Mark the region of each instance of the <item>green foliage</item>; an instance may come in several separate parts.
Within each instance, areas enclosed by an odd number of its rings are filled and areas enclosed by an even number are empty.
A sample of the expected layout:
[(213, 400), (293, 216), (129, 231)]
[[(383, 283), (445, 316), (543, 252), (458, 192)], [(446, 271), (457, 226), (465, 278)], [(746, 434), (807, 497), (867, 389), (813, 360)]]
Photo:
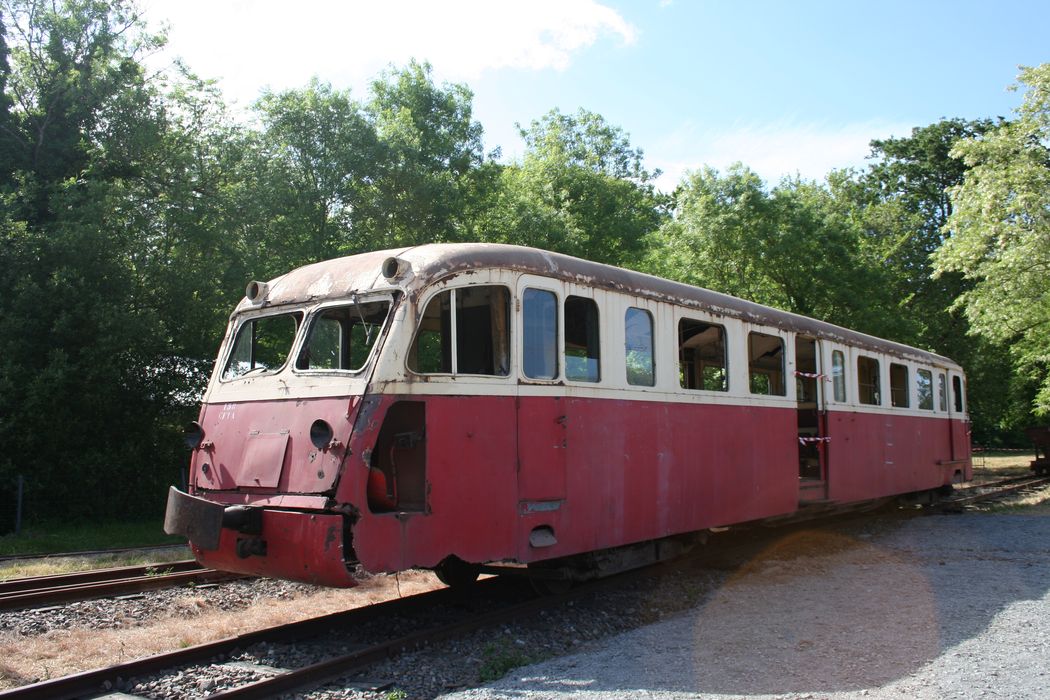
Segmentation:
[(652, 175), (641, 166), (642, 150), (631, 148), (627, 136), (595, 114), (582, 109), (573, 117), (554, 110), (521, 131), (528, 149), (521, 163), (503, 168), (499, 189), (477, 225), (478, 239), (533, 246), (621, 266), (636, 267), (644, 253), (645, 237), (664, 220), (667, 198), (655, 193)]
[(1033, 405), (1038, 414), (1050, 414), (1050, 264), (1050, 72), (1050, 63), (1021, 71), (1020, 83), (1027, 88), (1016, 121), (1002, 124), (978, 137), (960, 141), (952, 152), (968, 166), (963, 182), (950, 190), (954, 208), (945, 229), (954, 233), (934, 255), (937, 275), (960, 273), (973, 285), (959, 296), (956, 306), (964, 311), (974, 332), (994, 342), (1010, 344), (1016, 374), (1040, 385)]
[(832, 194), (823, 186), (794, 179), (784, 180), (769, 193), (756, 173), (737, 163), (723, 175), (708, 167), (690, 174), (677, 191), (677, 215), (652, 235), (647, 266), (653, 273), (880, 335), (894, 336), (896, 320), (881, 269), (866, 259), (857, 228), (837, 211)]

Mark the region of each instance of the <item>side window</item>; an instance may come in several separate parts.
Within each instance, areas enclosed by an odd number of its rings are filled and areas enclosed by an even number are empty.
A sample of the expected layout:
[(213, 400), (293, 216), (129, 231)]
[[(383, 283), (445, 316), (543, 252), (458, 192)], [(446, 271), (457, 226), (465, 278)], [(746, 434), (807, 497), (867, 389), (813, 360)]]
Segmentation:
[(286, 313), (277, 315), (259, 317), (245, 322), (238, 329), (231, 355), (222, 375), (222, 379), (234, 379), (252, 372), (267, 372), (276, 371), (283, 367), (291, 351), (302, 317), (302, 313)]
[(891, 403), (892, 407), (902, 407), (906, 408), (910, 406), (909, 393), (908, 368), (904, 365), (896, 363), (890, 363)]
[(939, 400), (938, 404), (939, 408), (938, 410), (945, 413), (948, 409), (947, 400), (947, 390), (946, 375), (943, 373), (938, 373), (938, 392)]
[(925, 410), (934, 410), (933, 388), (932, 373), (928, 370), (919, 369), (916, 374), (918, 401), (918, 408)]
[(955, 412), (961, 414), (964, 410), (964, 401), (962, 381), (958, 375), (952, 375), (952, 389), (954, 409)]
[(570, 296), (566, 298), (564, 310), (564, 333), (565, 343), (564, 358), (566, 379), (578, 381), (595, 382), (600, 381), (600, 349), (598, 308), (593, 299), (576, 296)]
[(858, 384), (858, 397), (861, 404), (881, 405), (880, 374), (878, 360), (865, 356), (858, 356), (857, 362)]
[(455, 289), (456, 363), (454, 371), (460, 374), (508, 376), (510, 367), (509, 352), (509, 291), (505, 286), (472, 286)]
[(685, 389), (723, 391), (728, 391), (725, 331), (724, 326), (683, 318), (678, 325), (680, 386)]
[(452, 373), (451, 346), (452, 290), (446, 290), (430, 299), (420, 320), (415, 341), (412, 346), (408, 360), (408, 365), (411, 370), (421, 373)]
[(834, 400), (838, 402), (846, 402), (846, 385), (844, 356), (842, 351), (836, 350), (832, 352), (832, 376)]
[(342, 370), (357, 371), (363, 368), (380, 333), (390, 308), (389, 300), (382, 300), (327, 308), (317, 313), (312, 319), (306, 341), (296, 360), (296, 370)]
[(421, 318), (416, 337), (409, 354), (408, 365), (411, 370), (420, 373), (453, 373), (498, 376), (506, 376), (509, 372), (509, 292), (504, 286), (475, 286), (443, 291), (430, 300)]
[(651, 314), (643, 309), (632, 307), (627, 310), (625, 317), (625, 350), (627, 382), (632, 385), (647, 386), (653, 386), (655, 382), (654, 349), (653, 340), (653, 320)]
[(778, 395), (782, 396), (786, 394), (784, 375), (784, 343), (781, 337), (750, 331), (748, 339), (750, 392), (755, 394)]
[(532, 288), (524, 289), (522, 298), (523, 320), (523, 369), (525, 376), (537, 379), (556, 379), (558, 375), (557, 357), (558, 347), (558, 338), (557, 334), (558, 318), (557, 297), (553, 292)]

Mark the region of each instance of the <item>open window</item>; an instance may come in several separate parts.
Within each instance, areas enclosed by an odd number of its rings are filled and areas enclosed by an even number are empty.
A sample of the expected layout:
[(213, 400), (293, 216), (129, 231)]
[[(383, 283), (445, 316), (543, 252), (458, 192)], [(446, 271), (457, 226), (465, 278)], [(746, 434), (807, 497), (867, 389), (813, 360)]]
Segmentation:
[(908, 369), (906, 365), (895, 363), (890, 363), (890, 372), (891, 406), (896, 407), (907, 408), (910, 404), (909, 377)]
[(299, 353), (296, 363), (297, 370), (358, 371), (364, 367), (379, 336), (390, 310), (391, 302), (387, 299), (368, 302), (359, 302), (322, 309), (315, 314), (309, 324), (309, 329), (305, 343)]
[(590, 382), (600, 382), (600, 341), (598, 308), (593, 299), (577, 296), (570, 296), (565, 299), (564, 314), (564, 334), (565, 340), (564, 357), (566, 378), (570, 380)]
[(880, 370), (878, 360), (870, 357), (861, 355), (857, 359), (858, 391), (859, 403), (871, 405), (881, 405)]
[(749, 376), (750, 392), (754, 394), (775, 395), (782, 396), (786, 395), (786, 384), (784, 378), (784, 344), (783, 339), (777, 336), (756, 332), (750, 332), (748, 338), (749, 368)]
[(957, 375), (952, 375), (952, 391), (954, 410), (955, 413), (960, 414), (964, 412), (964, 400), (963, 385), (961, 377)]
[(509, 375), (509, 292), (506, 287), (494, 285), (464, 287), (443, 291), (430, 299), (421, 318), (415, 339), (409, 353), (408, 366), (412, 371), (427, 374), (435, 373), (504, 376)]
[(294, 312), (257, 317), (243, 322), (238, 329), (230, 356), (222, 375), (223, 380), (235, 379), (253, 373), (269, 373), (278, 371), (284, 366), (288, 359), (303, 316), (302, 312)]
[(682, 318), (678, 326), (680, 384), (682, 388), (695, 390), (728, 391), (725, 331), (723, 326), (690, 319)]

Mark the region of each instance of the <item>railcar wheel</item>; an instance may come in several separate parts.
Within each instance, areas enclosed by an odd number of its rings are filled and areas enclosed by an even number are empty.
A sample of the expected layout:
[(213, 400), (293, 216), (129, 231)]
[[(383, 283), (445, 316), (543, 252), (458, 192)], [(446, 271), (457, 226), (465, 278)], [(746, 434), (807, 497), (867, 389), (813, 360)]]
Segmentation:
[(451, 588), (463, 588), (474, 584), (480, 573), (480, 569), (478, 565), (466, 562), (453, 555), (445, 559), (432, 570), (440, 581)]

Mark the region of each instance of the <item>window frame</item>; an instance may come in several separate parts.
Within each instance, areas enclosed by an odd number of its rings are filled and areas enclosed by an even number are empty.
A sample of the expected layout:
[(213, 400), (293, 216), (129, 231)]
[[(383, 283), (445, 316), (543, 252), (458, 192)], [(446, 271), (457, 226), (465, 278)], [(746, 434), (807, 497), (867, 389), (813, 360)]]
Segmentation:
[[(431, 379), (442, 378), (468, 377), (489, 380), (506, 380), (514, 374), (514, 332), (513, 328), (514, 304), (514, 293), (511, 285), (501, 281), (491, 280), (478, 280), (469, 284), (447, 285), (437, 285), (416, 307), (418, 312), (414, 319), (415, 327), (408, 344), (404, 351), (404, 365), (405, 371), (415, 376)], [(457, 290), (482, 288), (485, 287), (502, 287), (507, 295), (507, 304), (506, 308), (507, 360), (508, 365), (506, 374), (467, 373), (458, 371), (458, 331)], [(418, 342), (422, 328), (422, 321), (431, 303), (444, 293), (449, 293), (449, 340), (450, 370), (442, 372), (425, 372), (415, 368), (410, 364), (414, 349)], [(392, 318), (393, 312), (387, 317)]]
[[(926, 368), (917, 368), (915, 372), (916, 402), (916, 409), (926, 411), (935, 411), (936, 405), (935, 400), (933, 371)], [(922, 382), (919, 378), (925, 375), (928, 385), (929, 407), (923, 406), (923, 397), (921, 387)]]
[[(754, 396), (787, 397), (788, 393), (787, 369), (788, 365), (788, 344), (784, 335), (777, 333), (769, 333), (762, 330), (751, 329), (747, 331), (745, 342), (747, 365), (747, 385), (748, 395)], [(753, 367), (753, 362), (759, 359), (752, 360), (752, 337), (756, 335), (776, 339), (780, 342), (780, 381), (778, 386), (779, 392), (774, 392), (774, 385), (769, 373), (760, 368)], [(769, 392), (757, 392), (753, 390), (753, 381), (756, 373), (766, 377), (768, 382)]]
[[(603, 337), (601, 321), (602, 311), (595, 297), (578, 294), (566, 293), (562, 302), (560, 348), (562, 364), (562, 370), (566, 381), (594, 384), (601, 383), (603, 379), (602, 364), (602, 353)], [(595, 363), (595, 378), (576, 376), (570, 376), (568, 350), (569, 346), (568, 339), (569, 305), (571, 300), (578, 300), (589, 303), (589, 307), (593, 310), (596, 336), (596, 353), (594, 357)], [(586, 346), (588, 353), (584, 360), (592, 359), (589, 354), (590, 348)], [(579, 356), (573, 355), (574, 360)]]
[[(708, 319), (698, 318), (693, 315), (683, 314), (678, 317), (675, 325), (676, 339), (676, 354), (679, 378), (678, 388), (688, 392), (712, 392), (718, 394), (726, 394), (730, 392), (730, 348), (729, 331), (724, 323), (718, 323)], [(708, 388), (704, 386), (697, 388), (688, 387), (684, 382), (686, 377), (683, 358), (682, 323), (700, 324), (719, 329), (722, 348), (722, 388)], [(703, 377), (703, 366), (698, 376)]]
[[(561, 307), (564, 294), (562, 288), (555, 288), (549, 284), (537, 284), (534, 280), (523, 280), (518, 284), (518, 300), (515, 306), (520, 302), (520, 336), (521, 342), (517, 344), (517, 349), (520, 353), (520, 375), (525, 381), (540, 383), (554, 383), (561, 380), (563, 373), (561, 362), (563, 351), (563, 341), (562, 316), (564, 312)], [(555, 336), (554, 340), (553, 355), (554, 374), (550, 377), (544, 376), (532, 376), (527, 374), (526, 351), (526, 343), (528, 336), (526, 325), (526, 293), (531, 290), (552, 295), (554, 300), (553, 306), (555, 313), (553, 327)], [(547, 282), (544, 278), (537, 278)]]
[[(878, 358), (871, 355), (858, 353), (856, 356), (857, 385), (857, 405), (881, 407), (885, 405), (882, 389), (882, 364)], [(874, 363), (874, 373), (875, 383), (871, 385), (862, 385), (861, 380), (864, 373), (861, 371), (860, 364), (862, 360), (866, 360), (870, 362)], [(864, 387), (873, 386), (873, 393), (876, 401), (866, 401)]]
[[(239, 381), (249, 376), (253, 378), (272, 376), (283, 372), (289, 365), (294, 357), (298, 356), (302, 333), (309, 310), (306, 306), (284, 309), (276, 309), (270, 308), (263, 311), (252, 310), (237, 316), (232, 332), (228, 333), (225, 348), (222, 356), (223, 360), (219, 374), (219, 382), (224, 384)], [(226, 376), (233, 361), (233, 355), (242, 330), (246, 324), (269, 318), (276, 318), (281, 316), (291, 316), (295, 322), (295, 330), (287, 353), (281, 365), (272, 369), (255, 372), (251, 370), (236, 376)]]
[[(831, 362), (832, 396), (834, 401), (838, 403), (848, 403), (848, 394), (847, 363), (845, 351), (833, 348), (831, 352)], [(838, 365), (836, 368), (836, 356), (838, 359)]]
[[(648, 309), (628, 304), (625, 308), (623, 314), (624, 368), (625, 372), (624, 376), (627, 387), (654, 388), (657, 384), (657, 331), (654, 313)], [(649, 335), (649, 363), (650, 383), (640, 383), (632, 381), (629, 361), (630, 353), (628, 327), (628, 316), (633, 312), (639, 312), (645, 314), (649, 321), (648, 327)]]
[(950, 375), (950, 407), (953, 414), (961, 416), (966, 414), (966, 407), (965, 384), (962, 377), (959, 373), (953, 372)]
[[(909, 366), (902, 362), (893, 362), (891, 358), (889, 365), (890, 395), (890, 407), (907, 409), (911, 407), (911, 374)], [(898, 374), (903, 370), (903, 387), (897, 386), (894, 380), (895, 368)], [(898, 403), (898, 397), (903, 397), (903, 403)]]
[(368, 368), (376, 353), (380, 342), (386, 333), (397, 310), (400, 293), (369, 294), (356, 300), (359, 305), (385, 301), (389, 304), (387, 313), (383, 323), (378, 328), (376, 338), (359, 369), (333, 369), (329, 368), (317, 369), (303, 369), (298, 367), (298, 359), (308, 341), (314, 324), (324, 312), (333, 308), (352, 307), (354, 302), (347, 298), (329, 301), (309, 309), (300, 327), (295, 349), (296, 362), (292, 364), (292, 374), (314, 376), (325, 374), (334, 374), (342, 376), (360, 374)]

